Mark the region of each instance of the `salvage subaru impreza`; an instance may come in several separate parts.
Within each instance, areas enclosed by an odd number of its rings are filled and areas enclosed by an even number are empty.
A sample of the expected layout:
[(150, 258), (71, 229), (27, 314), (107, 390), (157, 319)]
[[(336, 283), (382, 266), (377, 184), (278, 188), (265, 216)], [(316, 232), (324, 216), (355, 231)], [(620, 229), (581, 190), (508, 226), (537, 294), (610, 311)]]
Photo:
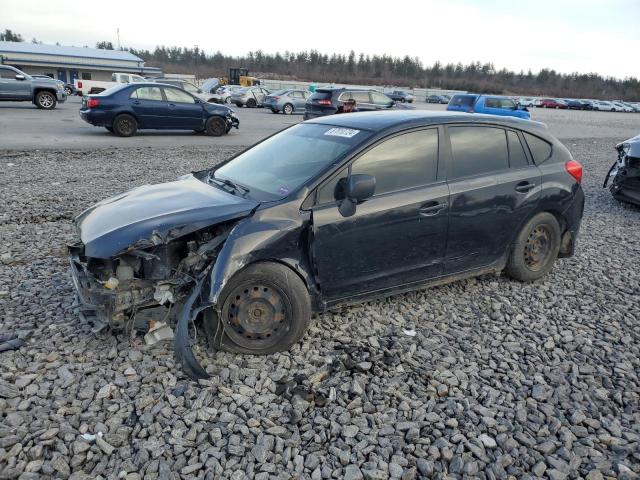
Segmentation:
[(191, 351), (188, 323), (199, 320), (213, 348), (262, 355), (289, 348), (302, 338), (313, 313), (344, 304), (500, 270), (521, 281), (534, 281), (549, 272), (557, 257), (572, 256), (583, 212), (582, 167), (542, 124), (513, 118), (443, 112), (398, 111), (348, 114), (317, 119), (292, 126), (215, 167), (187, 175), (173, 182), (139, 187), (96, 204), (75, 218), (81, 241), (69, 247), (73, 277), (82, 304), (115, 329), (123, 329), (139, 317), (176, 322), (175, 349), (177, 360), (192, 379), (208, 376)]

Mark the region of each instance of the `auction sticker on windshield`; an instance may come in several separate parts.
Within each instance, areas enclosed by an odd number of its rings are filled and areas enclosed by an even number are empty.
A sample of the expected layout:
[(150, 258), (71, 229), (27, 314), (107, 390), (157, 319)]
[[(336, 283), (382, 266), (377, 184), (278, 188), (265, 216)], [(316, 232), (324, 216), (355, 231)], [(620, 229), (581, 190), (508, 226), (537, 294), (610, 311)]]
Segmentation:
[(323, 134), (330, 136), (337, 136), (347, 138), (351, 138), (360, 132), (360, 130), (345, 128), (332, 128)]

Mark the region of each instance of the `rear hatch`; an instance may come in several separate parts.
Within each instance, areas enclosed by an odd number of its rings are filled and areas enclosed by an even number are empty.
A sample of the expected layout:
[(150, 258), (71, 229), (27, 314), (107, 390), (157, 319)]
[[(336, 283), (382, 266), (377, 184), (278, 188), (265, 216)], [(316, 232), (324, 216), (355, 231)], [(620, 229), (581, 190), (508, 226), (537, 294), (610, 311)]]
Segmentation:
[(317, 89), (315, 93), (313, 93), (307, 101), (305, 107), (306, 112), (315, 115), (330, 115), (336, 113), (337, 109), (336, 105), (334, 105), (333, 96), (334, 90)]
[(473, 112), (475, 103), (479, 95), (458, 94), (453, 96), (449, 102), (447, 106), (447, 111)]

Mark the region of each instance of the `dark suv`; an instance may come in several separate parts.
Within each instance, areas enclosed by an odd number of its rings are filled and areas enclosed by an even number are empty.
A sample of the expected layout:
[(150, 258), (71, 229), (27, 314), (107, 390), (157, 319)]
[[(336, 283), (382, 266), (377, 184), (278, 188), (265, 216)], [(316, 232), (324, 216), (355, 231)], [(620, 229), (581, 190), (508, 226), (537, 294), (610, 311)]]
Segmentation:
[(288, 349), (304, 335), (313, 313), (344, 304), (500, 270), (520, 281), (536, 281), (550, 271), (557, 257), (572, 256), (583, 212), (582, 167), (543, 124), (507, 117), (444, 112), (396, 111), (338, 115), (299, 123), (270, 137), (225, 162), (167, 183), (142, 186), (90, 207), (75, 220), (82, 241), (70, 247), (72, 270), (81, 301), (116, 328), (148, 309), (158, 318), (176, 318), (176, 360), (191, 377), (207, 377), (191, 351), (189, 336), (191, 321), (202, 314), (203, 325), (213, 347), (258, 355)]
[(351, 111), (365, 111), (389, 109), (395, 106), (395, 101), (384, 94), (374, 90), (357, 89), (347, 88), (322, 88), (316, 90), (306, 103), (304, 120), (339, 113), (345, 113)]

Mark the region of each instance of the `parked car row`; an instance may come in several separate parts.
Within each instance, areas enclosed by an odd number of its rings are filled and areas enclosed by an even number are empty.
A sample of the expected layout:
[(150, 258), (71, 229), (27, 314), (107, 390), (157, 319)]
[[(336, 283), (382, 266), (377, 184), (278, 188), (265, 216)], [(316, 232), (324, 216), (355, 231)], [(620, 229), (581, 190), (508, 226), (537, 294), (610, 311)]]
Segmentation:
[(471, 94), (457, 94), (452, 97), (447, 106), (447, 110), (452, 111), (472, 113), (479, 113), (503, 116), (511, 116), (527, 120), (530, 119), (530, 114), (526, 107), (521, 106), (511, 97), (502, 96)]
[(608, 101), (588, 99), (549, 98), (539, 98), (523, 97), (518, 99), (519, 104), (524, 106), (531, 107), (563, 109), (586, 110), (621, 112), (640, 112), (640, 103), (625, 102), (620, 100)]

